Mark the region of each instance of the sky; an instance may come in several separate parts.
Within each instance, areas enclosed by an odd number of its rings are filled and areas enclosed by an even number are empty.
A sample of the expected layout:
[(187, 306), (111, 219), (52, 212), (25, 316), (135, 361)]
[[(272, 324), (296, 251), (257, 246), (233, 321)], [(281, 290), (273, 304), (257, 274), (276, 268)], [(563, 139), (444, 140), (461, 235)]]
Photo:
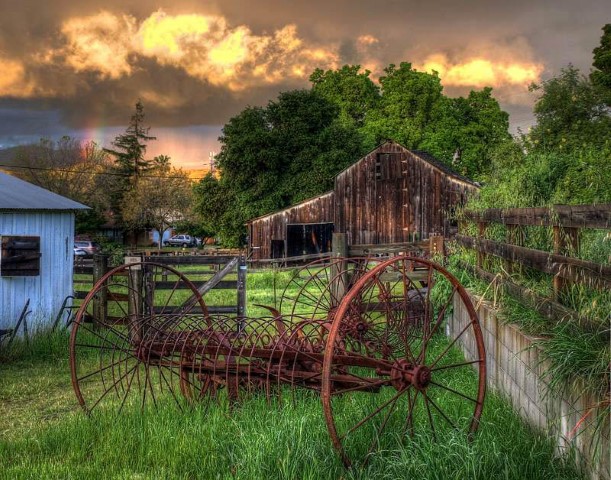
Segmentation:
[(222, 125), (249, 105), (265, 105), (282, 91), (309, 86), (308, 77), (315, 68), (334, 69), (346, 64), (360, 64), (376, 80), (390, 63), (410, 62), (420, 71), (438, 70), (446, 95), (465, 95), (471, 90), (491, 86), (495, 97), (509, 114), (513, 132), (531, 124), (534, 94), (528, 91), (528, 84), (549, 78), (571, 63), (587, 74), (592, 64), (592, 51), (599, 43), (603, 25), (611, 20), (611, 7), (608, 0), (503, 1), (487, 0), (258, 0), (174, 0), (170, 1), (134, 0), (0, 0), (0, 149), (66, 135), (108, 146), (114, 137), (123, 132), (138, 98), (144, 103), (147, 124), (158, 140), (150, 143), (147, 156), (169, 155), (174, 165), (189, 169), (208, 166), (210, 152), (218, 152)]

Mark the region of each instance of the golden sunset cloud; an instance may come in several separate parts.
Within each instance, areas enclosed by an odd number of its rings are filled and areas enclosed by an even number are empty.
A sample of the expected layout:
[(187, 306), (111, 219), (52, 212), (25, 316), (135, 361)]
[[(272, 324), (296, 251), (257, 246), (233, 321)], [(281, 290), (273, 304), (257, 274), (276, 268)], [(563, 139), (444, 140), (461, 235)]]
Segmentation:
[(289, 78), (306, 78), (316, 67), (337, 68), (339, 56), (335, 46), (308, 45), (300, 38), (294, 25), (288, 25), (268, 35), (256, 35), (246, 26), (230, 27), (222, 16), (200, 14), (170, 15), (159, 9), (138, 25), (136, 18), (104, 12), (92, 16), (71, 18), (63, 23), (61, 30), (66, 42), (62, 50), (54, 52), (53, 58), (64, 57), (66, 65), (78, 72), (93, 71), (105, 78), (116, 79), (133, 72), (137, 56), (151, 58), (160, 64), (181, 69), (189, 75), (217, 86), (222, 86), (234, 91), (242, 90), (259, 83), (274, 84)]
[(504, 60), (498, 61), (477, 57), (455, 62), (450, 61), (445, 54), (435, 54), (427, 57), (422, 64), (414, 66), (419, 70), (429, 72), (435, 71), (439, 73), (442, 83), (446, 86), (481, 88), (487, 86), (495, 87), (512, 86), (524, 86), (540, 80), (540, 76), (544, 68), (542, 64), (532, 62), (508, 61)]
[(0, 97), (27, 98), (36, 95), (44, 96), (46, 92), (36, 88), (35, 84), (31, 81), (27, 79), (25, 66), (22, 62), (10, 59), (4, 59), (0, 56)]
[(71, 18), (63, 23), (61, 32), (66, 40), (66, 45), (62, 52), (65, 57), (65, 63), (76, 71), (94, 71), (105, 77), (115, 79), (131, 74), (132, 70), (129, 60), (129, 56), (132, 52), (132, 43), (135, 21), (132, 17), (114, 15), (108, 12), (102, 12), (93, 16)]
[[(176, 89), (163, 90), (157, 80), (162, 74), (166, 85), (171, 84), (170, 77), (176, 76), (175, 68), (193, 82), (207, 84), (234, 94), (234, 98), (240, 98), (254, 88), (305, 84), (309, 76), (316, 68), (333, 69), (344, 64), (339, 41), (316, 42), (301, 36), (295, 24), (286, 24), (272, 31), (255, 34), (247, 24), (231, 25), (223, 15), (198, 13), (170, 14), (160, 9), (139, 20), (133, 16), (103, 11), (87, 16), (77, 16), (64, 19), (57, 30), (59, 36), (51, 46), (33, 50), (27, 58), (17, 61), (0, 58), (0, 95), (26, 98), (32, 96), (68, 96), (91, 83), (91, 78), (75, 76), (80, 73), (91, 73), (102, 82), (135, 79), (137, 75), (155, 67), (156, 83), (143, 85), (137, 95), (163, 109), (177, 109), (186, 106), (190, 98), (183, 98)], [(412, 52), (407, 58), (425, 58), (422, 62), (413, 63), (418, 70), (438, 72), (446, 87), (467, 88), (495, 87), (499, 94), (514, 93), (517, 88), (540, 80), (543, 64), (528, 60), (531, 56), (528, 44), (522, 39), (515, 44), (499, 45), (486, 49), (481, 46), (473, 49), (479, 54), (469, 56), (467, 51), (456, 60), (443, 53), (425, 55)], [(367, 32), (351, 40), (354, 53), (350, 61), (370, 70), (372, 79), (377, 79), (389, 62), (385, 53), (388, 43)], [(62, 80), (49, 82), (58, 75), (46, 75), (46, 81), (35, 81), (29, 68), (45, 67), (62, 74)]]

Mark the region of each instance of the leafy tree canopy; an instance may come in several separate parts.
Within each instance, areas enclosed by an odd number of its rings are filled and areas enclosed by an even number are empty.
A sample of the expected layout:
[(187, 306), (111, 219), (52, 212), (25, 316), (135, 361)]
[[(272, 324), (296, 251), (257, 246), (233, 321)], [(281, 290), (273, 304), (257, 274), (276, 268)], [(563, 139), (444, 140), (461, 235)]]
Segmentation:
[(364, 126), (367, 114), (376, 108), (380, 99), (379, 89), (371, 79), (369, 70), (360, 73), (360, 65), (346, 65), (339, 69), (324, 71), (320, 69), (316, 69), (309, 78), (312, 84), (312, 90), (319, 94), (340, 108), (341, 115), (345, 121), (352, 123), (359, 128)]
[(249, 107), (227, 123), (220, 138), (221, 150), (217, 157), (217, 165), (221, 175), (218, 181), (211, 176), (201, 181), (197, 191), (200, 197), (199, 210), (205, 217), (213, 219), (225, 243), (233, 245), (241, 244), (245, 233), (244, 223), (249, 219), (281, 208), (319, 194), (332, 188), (334, 176), (363, 153), (360, 137), (355, 127), (340, 121), (340, 108), (315, 91), (311, 90), (297, 90), (282, 93), (265, 107)]
[(530, 89), (542, 92), (534, 107), (534, 113), (537, 123), (532, 129), (528, 139), (531, 149), (543, 151), (560, 150), (572, 150), (590, 145), (597, 145), (601, 146), (608, 142), (611, 125), (611, 118), (600, 90), (593, 87), (589, 79), (582, 75), (578, 69), (570, 65), (557, 76), (543, 82), (539, 85), (532, 84)]
[[(473, 178), (479, 178), (490, 170), (493, 153), (499, 145), (510, 140), (508, 132), (508, 115), (502, 111), (488, 88), (470, 94), (467, 98), (449, 98), (444, 95), (439, 75), (415, 71), (409, 62), (387, 67), (378, 87), (370, 78), (368, 71), (361, 72), (359, 65), (345, 66), (337, 70), (315, 70), (310, 77), (312, 84), (311, 90), (297, 90), (282, 93), (265, 107), (248, 107), (224, 126), (217, 163), (220, 173), (219, 179), (210, 178), (202, 181), (197, 191), (201, 199), (199, 210), (213, 219), (224, 241), (230, 244), (239, 244), (245, 233), (243, 225), (248, 219), (277, 210), (310, 197), (318, 195), (332, 188), (334, 176), (384, 140), (391, 138), (411, 149), (426, 149), (449, 165), (458, 152), (454, 168)], [(223, 206), (207, 209), (206, 202), (221, 198)]]
[(160, 239), (165, 230), (178, 222), (189, 218), (192, 204), (192, 185), (187, 173), (179, 169), (171, 168), (168, 156), (156, 157), (158, 167), (154, 170), (155, 174), (142, 177), (123, 197), (122, 216), (126, 224), (133, 230), (150, 227), (157, 229), (160, 234)]
[(593, 50), (594, 57), (593, 64), (594, 69), (590, 75), (590, 80), (594, 85), (602, 90), (602, 94), (608, 107), (611, 106), (611, 24), (606, 24), (603, 28), (603, 34), (600, 41), (600, 45)]

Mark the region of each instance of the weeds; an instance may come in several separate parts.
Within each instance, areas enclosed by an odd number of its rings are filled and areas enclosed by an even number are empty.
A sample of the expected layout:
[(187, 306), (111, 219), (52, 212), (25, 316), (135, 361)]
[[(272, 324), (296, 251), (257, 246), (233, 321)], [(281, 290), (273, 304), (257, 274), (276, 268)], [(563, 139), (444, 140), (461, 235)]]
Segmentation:
[[(89, 418), (80, 411), (71, 388), (67, 356), (68, 333), (60, 332), (38, 335), (28, 343), (17, 343), (0, 366), (0, 478), (14, 479), (39, 478), (134, 478), (307, 479), (340, 478), (355, 480), (374, 478), (471, 479), (578, 479), (573, 467), (555, 457), (553, 442), (528, 427), (496, 393), (488, 394), (479, 431), (471, 443), (465, 435), (447, 430), (435, 441), (428, 435), (418, 433), (402, 447), (384, 448), (375, 452), (367, 466), (346, 471), (332, 448), (324, 419), (319, 394), (308, 391), (294, 391), (294, 401), (267, 403), (264, 395), (253, 395), (233, 409), (201, 405), (180, 409), (172, 402), (160, 401), (157, 409), (140, 410), (137, 405), (127, 406), (119, 418), (113, 409), (98, 408)], [(273, 300), (273, 286), (280, 276), (290, 278), (292, 272), (267, 272), (249, 274), (249, 303)], [(455, 381), (468, 386), (474, 381), (475, 375), (467, 370)], [(351, 408), (347, 403), (341, 411)]]

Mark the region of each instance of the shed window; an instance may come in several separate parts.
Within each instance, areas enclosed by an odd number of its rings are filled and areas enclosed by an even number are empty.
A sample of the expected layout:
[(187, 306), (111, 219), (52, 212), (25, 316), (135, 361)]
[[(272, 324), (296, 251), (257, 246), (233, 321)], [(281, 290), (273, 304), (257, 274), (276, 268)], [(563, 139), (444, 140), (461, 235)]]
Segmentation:
[(5, 277), (28, 276), (38, 276), (40, 273), (40, 259), (41, 255), (40, 248), (40, 237), (36, 236), (2, 236), (0, 244), (1, 245), (0, 260), (0, 276)]

